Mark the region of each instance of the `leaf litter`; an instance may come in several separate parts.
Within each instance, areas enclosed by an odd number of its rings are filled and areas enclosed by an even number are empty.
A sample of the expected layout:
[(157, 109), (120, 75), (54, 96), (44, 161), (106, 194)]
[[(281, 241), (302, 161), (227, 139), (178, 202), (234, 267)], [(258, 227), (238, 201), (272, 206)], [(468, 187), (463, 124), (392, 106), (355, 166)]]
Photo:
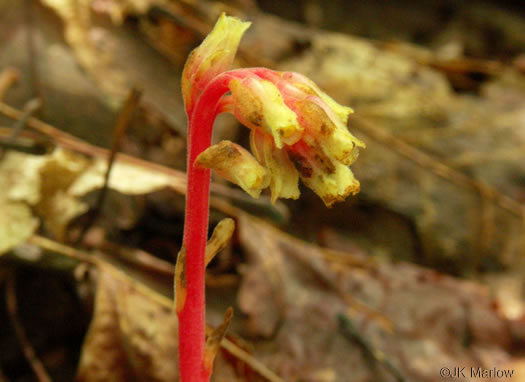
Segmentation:
[[(524, 343), (519, 297), (494, 300), (488, 291), (475, 282), (464, 281), (413, 265), (372, 259), (353, 253), (324, 249), (292, 237), (220, 200), (215, 205), (223, 214), (235, 218), (238, 229), (233, 238), (234, 261), (229, 271), (239, 276), (240, 288), (227, 291), (236, 313), (230, 330), (247, 340), (254, 355), (240, 350), (235, 364), (230, 357), (236, 350), (232, 336), (223, 341), (215, 373), (216, 380), (286, 380), (319, 381), (374, 380), (438, 381), (439, 366), (511, 367), (521, 371), (523, 362), (514, 349)], [(452, 92), (441, 71), (452, 70), (450, 65), (432, 66), (433, 56), (408, 53), (397, 46), (383, 47), (361, 39), (327, 33), (313, 37), (304, 30), (264, 15), (255, 23), (268, 32), (251, 34), (255, 44), (265, 44), (265, 59), (279, 61), (280, 68), (306, 71), (323, 68), (311, 75), (339, 99), (350, 99), (367, 123), (391, 133), (445, 163), (451, 170), (471, 173), (515, 200), (522, 200), (517, 179), (522, 174), (519, 125), (523, 101), (522, 80), (510, 67), (481, 87), (479, 99)], [(470, 257), (478, 243), (489, 259), (504, 250), (503, 264), (514, 264), (520, 249), (521, 222), (478, 192), (435, 175), (431, 164), (416, 164), (388, 134), (371, 143), (357, 176), (363, 179), (364, 197), (413, 220), (419, 235), (424, 238), (426, 258)], [(125, 264), (97, 250), (89, 257), (77, 257), (98, 267), (94, 316), (83, 349), (78, 375), (79, 380), (173, 380), (177, 379), (175, 330), (167, 286), (159, 294), (142, 285), (145, 279), (128, 275), (155, 272), (155, 264), (146, 271), (138, 264)], [(67, 240), (67, 231), (90, 207), (88, 195), (102, 188), (106, 163), (105, 158), (91, 159), (74, 151), (59, 149), (52, 154), (38, 157), (8, 152), (0, 165), (0, 209), (0, 253), (7, 253), (28, 240), (50, 252), (49, 244), (33, 234), (38, 230), (58, 241)], [(157, 192), (182, 192), (184, 178), (122, 158), (116, 161), (109, 183), (109, 189), (138, 198)], [(120, 72), (118, 56), (97, 62), (88, 18), (78, 24), (87, 30), (74, 32), (73, 18), (69, 22), (69, 41), (82, 64), (110, 96), (125, 94), (125, 77), (136, 79), (131, 71)], [(139, 16), (154, 2), (106, 2), (116, 6), (113, 21), (121, 22), (127, 11)], [(310, 39), (310, 47), (299, 56), (289, 55), (287, 43), (297, 37)], [(217, 327), (226, 307), (219, 302), (220, 308), (210, 314)], [(277, 44), (263, 43), (278, 29), (281, 39)], [(463, 141), (476, 142), (477, 152), (463, 150)], [(70, 5), (48, 1), (56, 10)], [(499, 306), (504, 300), (511, 301), (507, 311)], [(501, 132), (517, 139), (497, 139)], [(251, 372), (239, 372), (239, 358), (242, 364)], [(363, 126), (363, 136), (374, 134)], [(512, 320), (502, 313), (512, 310)], [(178, 121), (176, 110), (169, 121)], [(117, 28), (105, 32), (116, 36)], [(157, 100), (163, 94), (152, 90)], [(72, 248), (60, 246), (64, 254)], [(167, 103), (159, 102), (165, 112)], [(480, 204), (484, 197), (490, 203)], [(61, 245), (53, 240), (51, 247)]]

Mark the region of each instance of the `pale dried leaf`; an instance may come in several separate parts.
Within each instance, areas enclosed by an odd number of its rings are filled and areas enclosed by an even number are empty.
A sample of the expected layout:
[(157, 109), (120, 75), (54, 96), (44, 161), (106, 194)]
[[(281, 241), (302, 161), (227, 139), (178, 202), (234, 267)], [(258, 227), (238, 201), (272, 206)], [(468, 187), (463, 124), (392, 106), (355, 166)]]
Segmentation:
[(15, 152), (8, 152), (0, 165), (0, 189), (7, 194), (3, 197), (9, 201), (17, 201), (21, 207), (25, 202), (27, 208), (33, 207), (35, 216), (42, 219), (45, 227), (57, 238), (62, 240), (65, 234), (65, 230), (71, 219), (85, 212), (88, 206), (76, 198), (69, 195), (66, 190), (89, 164), (89, 160), (79, 155), (57, 148), (52, 154), (44, 156), (36, 156)]
[(44, 157), (38, 156), (33, 156), (12, 151), (7, 153), (0, 164), (0, 189), (5, 192), (9, 200), (25, 202), (33, 206), (40, 201), (40, 180), (39, 173), (40, 169), (45, 163)]
[(57, 149), (50, 155), (43, 158), (44, 164), (39, 168), (40, 187), (38, 191), (40, 192), (40, 200), (35, 206), (35, 212), (43, 221), (45, 226), (51, 233), (55, 237), (60, 241), (65, 240), (67, 226), (72, 219), (84, 213), (88, 210), (88, 205), (77, 198), (67, 193), (68, 188), (87, 167), (90, 162), (84, 157), (65, 150)]
[(38, 220), (32, 216), (31, 210), (28, 205), (21, 202), (12, 202), (7, 200), (0, 195), (0, 255), (1, 255), (23, 242), (33, 234), (38, 225)]
[[(153, 172), (148, 169), (124, 163), (115, 162), (112, 168), (109, 180), (109, 188), (128, 195), (139, 195), (160, 190), (173, 184), (173, 179), (163, 173), (157, 172)], [(83, 196), (90, 192), (102, 187), (107, 166), (107, 161), (101, 160), (96, 160), (92, 166), (79, 177), (69, 190), (70, 194), (76, 196)]]

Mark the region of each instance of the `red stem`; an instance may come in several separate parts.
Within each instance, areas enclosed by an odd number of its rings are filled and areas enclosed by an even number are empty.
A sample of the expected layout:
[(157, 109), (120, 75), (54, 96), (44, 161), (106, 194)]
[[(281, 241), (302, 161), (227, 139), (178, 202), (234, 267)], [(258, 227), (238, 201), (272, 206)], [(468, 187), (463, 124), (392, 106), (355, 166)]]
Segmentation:
[(181, 382), (208, 382), (212, 370), (205, 370), (203, 362), (205, 337), (205, 266), (204, 259), (208, 230), (209, 200), (210, 170), (197, 168), (193, 165), (197, 156), (211, 145), (211, 141), (213, 124), (217, 114), (216, 106), (223, 95), (229, 91), (228, 85), (232, 77), (225, 72), (213, 79), (203, 91), (193, 109), (188, 112), (189, 123), (188, 134), (188, 158), (187, 165), (188, 179), (186, 199), (186, 209), (184, 235), (183, 241), (187, 251), (186, 266), (186, 275), (187, 297), (183, 308), (179, 314), (179, 365)]

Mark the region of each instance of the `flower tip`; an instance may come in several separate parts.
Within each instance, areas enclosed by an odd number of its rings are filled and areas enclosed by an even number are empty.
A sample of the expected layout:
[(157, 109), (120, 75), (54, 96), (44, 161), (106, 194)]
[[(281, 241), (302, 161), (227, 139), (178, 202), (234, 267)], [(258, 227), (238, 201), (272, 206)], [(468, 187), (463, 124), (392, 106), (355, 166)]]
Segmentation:
[(235, 55), (241, 39), (246, 30), (250, 27), (251, 23), (243, 21), (236, 17), (228, 16), (223, 11), (212, 30), (198, 47), (191, 52), (185, 64), (182, 77), (182, 92), (187, 112), (191, 110), (197, 97), (209, 81), (217, 75), (231, 68)]
[(353, 181), (342, 193), (334, 194), (329, 193), (319, 194), (324, 203), (327, 208), (331, 208), (336, 203), (345, 201), (348, 196), (350, 195), (354, 196), (360, 192), (360, 184), (357, 179), (353, 179)]

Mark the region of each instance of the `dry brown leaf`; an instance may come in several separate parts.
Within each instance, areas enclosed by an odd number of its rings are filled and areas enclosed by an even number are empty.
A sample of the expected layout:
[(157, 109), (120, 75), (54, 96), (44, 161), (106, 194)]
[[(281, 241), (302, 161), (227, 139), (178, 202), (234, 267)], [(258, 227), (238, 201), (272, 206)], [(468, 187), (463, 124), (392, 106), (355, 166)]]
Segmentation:
[[(92, 256), (66, 245), (36, 235), (29, 241), (50, 254), (64, 256), (93, 265), (99, 270), (99, 287), (97, 292), (95, 314), (85, 344), (79, 375), (84, 380), (104, 380), (108, 375), (114, 378), (127, 378), (131, 381), (138, 377), (129, 374), (136, 371), (130, 369), (141, 361), (136, 357), (143, 353), (142, 361), (152, 358), (142, 352), (157, 345), (159, 350), (165, 345), (164, 351), (168, 354), (161, 355), (153, 349), (153, 355), (159, 359), (152, 362), (154, 367), (159, 362), (165, 362), (167, 371), (161, 367), (159, 371), (167, 374), (171, 373), (172, 361), (177, 358), (170, 353), (174, 351), (170, 346), (176, 342), (176, 337), (165, 337), (168, 330), (176, 333), (176, 324), (171, 321), (177, 317), (172, 313), (173, 301), (156, 291), (159, 285), (152, 289), (131, 276), (135, 272), (126, 268), (125, 272), (108, 263), (103, 256)], [(253, 356), (225, 337), (221, 342), (221, 349), (215, 362), (213, 381), (228, 381), (232, 382), (237, 380), (234, 368), (242, 370), (251, 369), (267, 381), (276, 382), (284, 381)], [(93, 365), (94, 374), (90, 376), (89, 365)], [(211, 334), (213, 329), (207, 327), (207, 335)], [(145, 368), (150, 371), (149, 365), (140, 365)], [(107, 369), (114, 366), (114, 372)], [(158, 378), (155, 371), (152, 378)], [(152, 342), (145, 341), (146, 337)], [(104, 352), (97, 353), (97, 349)]]
[(161, 306), (123, 278), (115, 277), (114, 271), (102, 266), (99, 278), (94, 316), (82, 350), (77, 380), (85, 382), (104, 381), (143, 381), (172, 382), (178, 380), (177, 357), (177, 321), (169, 308)]
[[(444, 367), (485, 367), (498, 365), (511, 358), (511, 337), (508, 321), (495, 310), (495, 305), (486, 290), (477, 284), (462, 281), (408, 264), (374, 263), (354, 262), (357, 266), (334, 260), (333, 253), (326, 253), (323, 249), (296, 239), (257, 219), (242, 214), (238, 218), (239, 240), (248, 257), (248, 264), (244, 269), (239, 301), (242, 312), (248, 315), (248, 327), (255, 337), (272, 335), (272, 340), (255, 343), (257, 357), (275, 369), (285, 380), (317, 381), (312, 375), (328, 376), (333, 382), (346, 382), (351, 375), (353, 380), (375, 380), (394, 381), (398, 373), (408, 380), (427, 381), (440, 381), (439, 368)], [(353, 325), (357, 337), (348, 338), (339, 321), (342, 314)], [(375, 360), (368, 359), (371, 350), (381, 356)], [(391, 330), (385, 326), (385, 319), (392, 324)], [(366, 341), (368, 348), (364, 348), (361, 341)]]

